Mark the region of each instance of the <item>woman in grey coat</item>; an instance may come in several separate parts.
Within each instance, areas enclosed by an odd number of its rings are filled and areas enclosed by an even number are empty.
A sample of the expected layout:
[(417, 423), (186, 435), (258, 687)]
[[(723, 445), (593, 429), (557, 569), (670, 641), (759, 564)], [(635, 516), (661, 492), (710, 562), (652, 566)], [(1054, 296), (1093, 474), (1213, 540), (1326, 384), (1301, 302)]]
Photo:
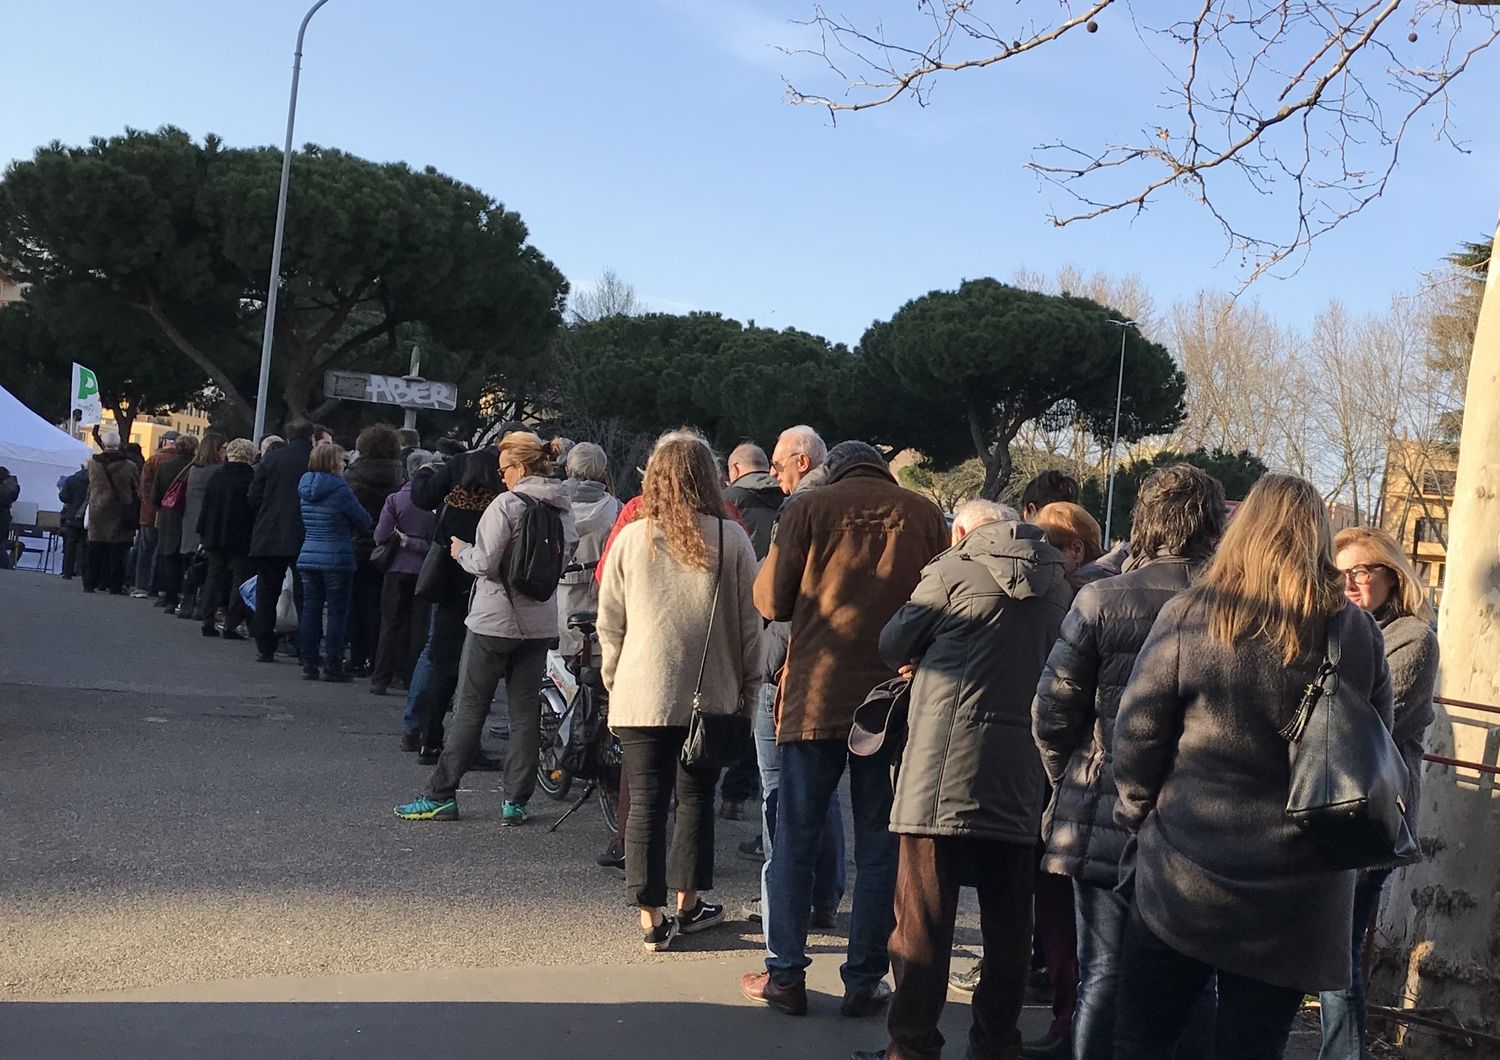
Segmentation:
[[(185, 572), (193, 554), (198, 552), (200, 543), (198, 526), (209, 481), (223, 466), (226, 438), (218, 432), (209, 431), (202, 436), (185, 480), (185, 506), (182, 511), (178, 552), (182, 558), (180, 562)], [(201, 592), (186, 594), (178, 617), (202, 619), (202, 608), (198, 602)]]
[[(1433, 697), (1438, 673), (1438, 643), (1431, 610), (1409, 561), (1391, 535), (1380, 529), (1357, 527), (1343, 530), (1335, 537), (1336, 563), (1345, 578), (1345, 594), (1349, 601), (1374, 616), (1382, 632), (1393, 692), (1393, 736), (1407, 766), (1408, 782), (1404, 802), (1407, 825), (1416, 836), (1416, 816), (1421, 787), (1425, 734), (1435, 715)], [(1351, 942), (1351, 981), (1347, 990), (1324, 991), (1319, 997), (1323, 1036), (1320, 1060), (1360, 1060), (1365, 1056), (1366, 1004), (1362, 964), (1368, 931), (1392, 869), (1388, 867), (1360, 873), (1355, 887)]]
[(1115, 781), (1121, 798), (1114, 817), (1135, 838), (1134, 871), (1121, 870), (1134, 894), (1121, 962), (1115, 1052), (1117, 1060), (1168, 1059), (1209, 976), (1217, 973), (1219, 998), (1214, 1054), (1221, 1060), (1280, 1057), (1304, 993), (1347, 988), (1350, 978), (1348, 951), (1355, 873), (1332, 867), (1317, 844), (1284, 814), (1291, 779), (1288, 743), (1279, 731), (1291, 720), (1324, 657), (1328, 619), (1342, 614), (1340, 681), (1367, 696), (1387, 725), (1391, 723), (1391, 686), (1379, 630), (1371, 616), (1346, 602), (1322, 498), (1311, 484), (1290, 475), (1268, 475), (1257, 484), (1232, 520), (1214, 559), (1196, 585), (1164, 606), (1137, 660), (1123, 699), (1114, 734)]

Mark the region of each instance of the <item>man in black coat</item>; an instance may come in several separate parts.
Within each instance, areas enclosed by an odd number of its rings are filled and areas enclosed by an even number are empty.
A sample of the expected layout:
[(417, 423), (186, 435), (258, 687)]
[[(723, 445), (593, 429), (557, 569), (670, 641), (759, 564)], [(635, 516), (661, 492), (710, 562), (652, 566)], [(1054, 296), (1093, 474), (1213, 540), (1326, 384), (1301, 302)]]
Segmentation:
[(768, 552), (777, 516), (786, 499), (779, 482), (770, 472), (770, 464), (763, 448), (748, 442), (740, 445), (731, 452), (727, 462), (728, 486), (724, 494), (726, 500), (735, 505), (750, 536), (757, 560), (763, 560)]
[[(326, 428), (301, 420), (288, 422), (283, 432), (287, 444), (267, 453), (256, 467), (246, 496), (255, 516), (249, 552), (257, 576), (254, 633), (261, 662), (274, 662), (276, 643), (276, 607), (288, 569), (293, 569), (302, 545), (303, 535), (298, 486), (315, 444), (333, 440)], [(293, 575), (293, 591), (300, 605), (300, 580)]]
[(58, 493), (62, 505), (60, 525), (64, 543), (63, 578), (70, 580), (77, 573), (82, 573), (85, 561), (87, 538), (84, 518), (88, 503), (89, 482), (86, 464), (61, 481)]

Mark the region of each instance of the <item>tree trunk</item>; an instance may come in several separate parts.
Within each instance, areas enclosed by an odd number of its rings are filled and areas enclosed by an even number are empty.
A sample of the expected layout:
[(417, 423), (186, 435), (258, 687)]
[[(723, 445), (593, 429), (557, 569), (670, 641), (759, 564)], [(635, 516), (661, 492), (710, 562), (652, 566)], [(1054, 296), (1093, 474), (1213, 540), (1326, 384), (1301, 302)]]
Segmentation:
[[(1500, 792), (1497, 776), (1426, 762), (1418, 828), (1428, 860), (1395, 875), (1380, 922), (1378, 957), (1402, 1006), (1426, 1010), (1442, 1009), (1441, 1021), (1500, 1035)], [(1470, 371), (1449, 540), (1440, 624), (1441, 660), (1439, 696), (1486, 705), (1500, 704), (1500, 477), (1500, 269), (1490, 269), (1479, 319)], [(1439, 705), (1427, 742), (1429, 753), (1492, 766), (1500, 765), (1500, 715)], [(1420, 1059), (1495, 1055), (1483, 1044), (1467, 1048), (1461, 1040), (1412, 1026), (1401, 1031), (1409, 1056)]]

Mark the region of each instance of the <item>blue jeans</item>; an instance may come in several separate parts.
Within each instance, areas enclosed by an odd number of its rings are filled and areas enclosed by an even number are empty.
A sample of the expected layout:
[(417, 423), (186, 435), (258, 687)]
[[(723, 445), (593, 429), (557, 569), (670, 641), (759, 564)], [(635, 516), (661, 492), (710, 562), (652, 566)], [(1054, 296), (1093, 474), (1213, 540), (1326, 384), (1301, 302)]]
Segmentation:
[[(774, 709), (776, 686), (766, 683), (762, 687), (755, 717), (756, 751), (761, 780), (763, 848), (766, 862), (762, 872), (762, 918), (767, 915), (769, 903), (765, 901), (765, 890), (770, 868), (776, 824), (777, 792), (780, 774), (780, 753), (776, 743)], [(823, 838), (814, 872), (813, 907), (820, 910), (838, 909), (846, 889), (845, 842), (840, 798), (836, 789), (830, 803)]]
[[(1073, 880), (1080, 979), (1072, 1027), (1072, 1060), (1112, 1060), (1115, 1052), (1114, 1039), (1121, 958), (1129, 912), (1129, 900), (1113, 890)], [(1213, 1056), (1217, 983), (1212, 976), (1200, 996), (1175, 1051), (1176, 1060), (1197, 1060)]]
[(805, 952), (813, 895), (813, 881), (831, 802), (847, 765), (850, 776), (856, 871), (847, 960), (840, 969), (847, 994), (870, 992), (889, 970), (888, 940), (894, 927), (894, 896), (898, 857), (898, 839), (889, 829), (893, 796), (890, 774), (890, 748), (871, 758), (850, 757), (845, 740), (822, 739), (782, 743), (776, 819), (776, 855), (769, 861), (763, 910), (768, 954), (765, 965), (777, 984), (785, 986), (803, 982), (810, 961)]
[[(346, 570), (314, 570), (298, 568), (303, 588), (303, 598), (299, 619), (299, 652), (303, 665), (317, 667), (321, 662), (320, 645), (326, 646), (326, 662), (331, 667), (342, 666), (348, 620), (353, 572)], [(325, 605), (327, 611), (326, 630), (324, 616)]]
[(1390, 870), (1359, 874), (1354, 892), (1351, 946), (1352, 975), (1350, 988), (1346, 990), (1321, 992), (1320, 997), (1323, 1040), (1319, 1060), (1359, 1060), (1368, 1055), (1364, 1048), (1367, 1026), (1366, 996), (1362, 965), (1368, 927), (1379, 905)]
[(403, 725), (403, 733), (410, 735), (420, 733), (423, 728), (424, 717), (419, 711), (419, 704), (422, 694), (434, 675), (430, 657), (432, 652), (436, 608), (432, 608), (429, 620), (427, 638), (412, 673), (405, 706)]

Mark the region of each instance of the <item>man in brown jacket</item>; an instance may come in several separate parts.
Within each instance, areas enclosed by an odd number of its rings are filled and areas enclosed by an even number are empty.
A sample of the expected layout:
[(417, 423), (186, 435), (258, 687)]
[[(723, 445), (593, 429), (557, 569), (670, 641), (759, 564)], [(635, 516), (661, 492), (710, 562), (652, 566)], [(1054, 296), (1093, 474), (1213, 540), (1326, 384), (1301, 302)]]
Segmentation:
[(744, 996), (796, 1016), (806, 1013), (805, 968), (813, 876), (830, 801), (848, 764), (853, 815), (856, 874), (847, 961), (840, 970), (846, 988), (842, 1011), (847, 1016), (872, 1016), (885, 1008), (891, 989), (882, 981), (889, 968), (888, 941), (892, 928), (898, 842), (889, 830), (892, 801), (889, 753), (851, 759), (846, 748), (854, 712), (872, 687), (895, 676), (879, 656), (881, 629), (913, 593), (925, 564), (949, 545), (945, 518), (931, 502), (897, 485), (879, 452), (862, 442), (843, 442), (829, 453), (827, 485), (792, 500), (783, 511), (769, 553), (755, 584), (755, 605), (766, 620), (791, 622), (790, 641), (777, 710), (777, 742), (782, 753), (775, 850), (766, 881), (767, 970), (742, 977)]

